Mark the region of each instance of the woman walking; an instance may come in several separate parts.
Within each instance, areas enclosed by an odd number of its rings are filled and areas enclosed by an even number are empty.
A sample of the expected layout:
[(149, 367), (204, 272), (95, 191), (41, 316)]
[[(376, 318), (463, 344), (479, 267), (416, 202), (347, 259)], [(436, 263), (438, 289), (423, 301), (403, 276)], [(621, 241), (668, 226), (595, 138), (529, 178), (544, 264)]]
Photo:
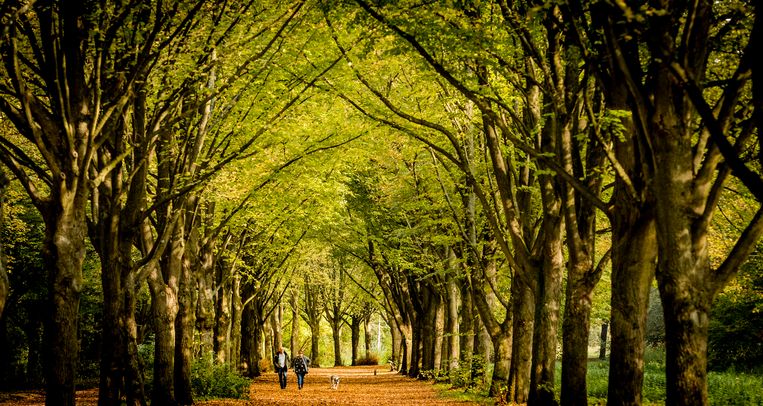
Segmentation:
[(310, 359), (303, 354), (302, 350), (300, 350), (297, 356), (293, 358), (292, 362), (292, 366), (294, 370), (297, 377), (298, 388), (301, 390), (303, 386), (304, 382), (304, 376), (308, 373), (309, 369)]

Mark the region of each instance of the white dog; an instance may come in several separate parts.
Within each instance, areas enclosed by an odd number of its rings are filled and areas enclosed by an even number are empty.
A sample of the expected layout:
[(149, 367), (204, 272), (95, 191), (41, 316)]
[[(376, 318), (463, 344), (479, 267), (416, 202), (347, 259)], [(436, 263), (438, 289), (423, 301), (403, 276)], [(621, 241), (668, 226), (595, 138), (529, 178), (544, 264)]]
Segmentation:
[(340, 378), (338, 375), (333, 375), (330, 377), (331, 389), (337, 390), (338, 389)]

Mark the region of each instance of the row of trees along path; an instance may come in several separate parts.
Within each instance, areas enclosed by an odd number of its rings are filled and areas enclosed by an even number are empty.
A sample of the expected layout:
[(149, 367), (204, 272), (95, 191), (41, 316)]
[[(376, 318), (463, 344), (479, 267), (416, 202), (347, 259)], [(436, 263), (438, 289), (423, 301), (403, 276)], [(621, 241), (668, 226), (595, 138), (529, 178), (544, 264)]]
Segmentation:
[[(305, 379), (305, 384), (302, 390), (297, 389), (296, 376), (290, 371), (286, 390), (279, 390), (276, 374), (272, 372), (263, 374), (253, 380), (248, 400), (214, 400), (197, 402), (198, 405), (209, 406), (240, 405), (414, 405), (468, 405), (474, 403), (443, 398), (439, 395), (431, 384), (390, 371), (383, 366), (356, 366), (352, 367), (312, 368)], [(17, 393), (15, 399), (0, 399), (0, 404), (20, 406), (45, 405), (44, 394), (37, 392), (32, 393)], [(85, 405), (97, 405), (97, 390), (78, 391), (76, 404)], [(340, 376), (340, 384), (336, 390), (330, 387), (329, 378), (332, 374)]]

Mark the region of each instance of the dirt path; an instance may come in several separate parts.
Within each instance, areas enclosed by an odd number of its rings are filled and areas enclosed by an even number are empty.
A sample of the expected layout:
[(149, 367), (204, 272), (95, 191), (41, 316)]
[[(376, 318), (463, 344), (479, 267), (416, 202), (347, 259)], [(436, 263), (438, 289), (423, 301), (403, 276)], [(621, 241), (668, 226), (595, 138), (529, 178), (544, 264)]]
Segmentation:
[[(431, 384), (402, 376), (383, 367), (364, 366), (360, 367), (312, 368), (305, 379), (305, 384), (303, 390), (298, 390), (294, 373), (289, 371), (287, 387), (284, 391), (279, 388), (277, 376), (274, 372), (267, 373), (253, 380), (250, 390), (250, 400), (224, 400), (202, 401), (195, 404), (205, 406), (250, 406), (299, 405), (303, 406), (324, 405), (360, 405), (364, 406), (377, 405), (403, 406), (418, 405), (477, 405), (474, 403), (440, 398)], [(24, 392), (11, 394), (0, 394), (0, 405), (27, 406), (44, 406), (44, 394), (40, 392)], [(97, 390), (77, 391), (77, 405), (97, 405)], [(340, 376), (340, 384), (336, 390), (330, 388), (329, 378), (332, 374)]]
[[(200, 402), (201, 405), (209, 406), (248, 405), (388, 405), (400, 406), (417, 405), (475, 405), (473, 403), (440, 398), (431, 384), (402, 376), (383, 367), (364, 366), (361, 367), (312, 368), (305, 379), (305, 384), (302, 390), (298, 390), (295, 375), (290, 370), (286, 390), (280, 390), (276, 373), (267, 373), (253, 381), (250, 391), (250, 401), (218, 401)], [(340, 383), (337, 390), (331, 389), (329, 379), (331, 375), (340, 375)]]

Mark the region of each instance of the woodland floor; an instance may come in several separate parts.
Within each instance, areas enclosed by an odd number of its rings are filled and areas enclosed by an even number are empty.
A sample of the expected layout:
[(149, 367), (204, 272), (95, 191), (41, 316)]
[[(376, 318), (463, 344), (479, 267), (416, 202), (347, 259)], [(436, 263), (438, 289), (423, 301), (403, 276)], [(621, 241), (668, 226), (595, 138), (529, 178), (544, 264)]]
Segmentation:
[[(249, 400), (221, 400), (199, 401), (195, 404), (204, 406), (267, 405), (392, 405), (397, 406), (420, 405), (476, 405), (476, 403), (445, 398), (441, 397), (430, 383), (405, 377), (382, 366), (363, 366), (357, 367), (311, 368), (302, 390), (298, 390), (295, 375), (289, 371), (287, 388), (283, 390), (279, 388), (277, 375), (271, 372), (254, 379), (251, 386)], [(0, 393), (0, 405), (29, 406), (44, 405), (44, 394), (40, 392), (16, 392), (14, 393)], [(97, 405), (97, 389), (77, 391), (77, 405)], [(337, 375), (341, 378), (338, 390), (331, 389), (329, 379), (330, 375)]]

